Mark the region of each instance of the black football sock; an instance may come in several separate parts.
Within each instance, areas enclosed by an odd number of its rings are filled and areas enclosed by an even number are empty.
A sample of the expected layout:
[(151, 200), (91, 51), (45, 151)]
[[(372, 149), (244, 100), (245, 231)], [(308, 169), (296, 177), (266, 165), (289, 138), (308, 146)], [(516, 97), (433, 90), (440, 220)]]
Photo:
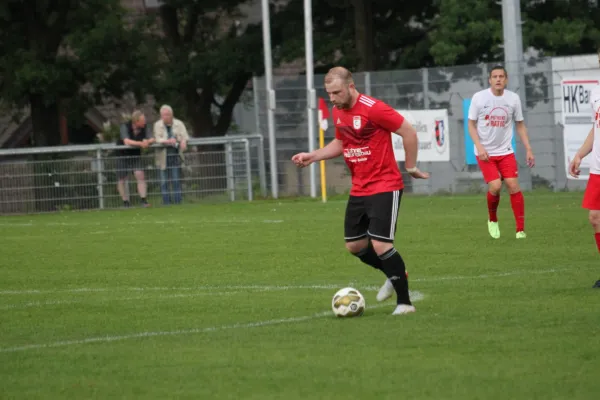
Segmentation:
[(382, 270), (390, 280), (397, 294), (397, 304), (402, 304), (411, 305), (408, 286), (408, 280), (406, 276), (406, 268), (402, 258), (395, 248), (393, 248), (378, 257), (380, 258), (382, 265)]
[(370, 240), (368, 246), (356, 253), (353, 253), (353, 255), (360, 259), (364, 263), (378, 270), (382, 270), (382, 263), (380, 259), (373, 248)]

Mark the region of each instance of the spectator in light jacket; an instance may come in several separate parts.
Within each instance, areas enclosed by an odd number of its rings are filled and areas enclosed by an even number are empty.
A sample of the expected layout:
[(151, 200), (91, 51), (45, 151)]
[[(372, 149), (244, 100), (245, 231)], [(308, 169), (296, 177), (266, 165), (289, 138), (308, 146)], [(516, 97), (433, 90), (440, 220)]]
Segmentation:
[(171, 204), (171, 192), (169, 188), (169, 181), (172, 185), (173, 195), (172, 201), (176, 204), (182, 203), (182, 195), (180, 177), (181, 155), (186, 149), (189, 136), (186, 128), (182, 121), (173, 117), (173, 111), (171, 107), (167, 105), (163, 105), (160, 109), (160, 118), (154, 125), (153, 133), (156, 143), (163, 144), (167, 146), (156, 150), (156, 164), (160, 171), (161, 189), (164, 205)]

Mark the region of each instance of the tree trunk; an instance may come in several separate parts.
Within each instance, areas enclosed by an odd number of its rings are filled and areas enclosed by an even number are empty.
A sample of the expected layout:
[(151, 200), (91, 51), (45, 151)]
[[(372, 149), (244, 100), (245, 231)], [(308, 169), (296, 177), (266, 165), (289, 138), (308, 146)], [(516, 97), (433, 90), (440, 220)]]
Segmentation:
[(226, 134), (232, 122), (233, 112), (235, 107), (243, 93), (251, 76), (250, 74), (240, 74), (234, 82), (225, 99), (220, 108), (220, 113), (219, 118), (215, 127), (215, 132), (218, 137)]
[[(197, 187), (197, 196), (201, 198), (212, 195), (227, 194), (227, 173), (225, 151), (225, 146), (221, 145), (203, 145), (198, 147), (197, 152), (190, 152), (186, 157), (186, 161), (193, 167), (187, 178), (188, 183)], [(186, 96), (187, 115), (191, 124), (193, 130), (192, 135), (199, 138), (215, 136), (213, 121), (211, 110), (213, 97), (212, 91), (210, 87), (206, 87), (199, 95), (195, 88), (188, 90)]]
[[(213, 123), (211, 110), (212, 92), (210, 89), (204, 89), (201, 94), (198, 94), (195, 88), (190, 88), (186, 94), (187, 115), (190, 121), (192, 128), (192, 137), (205, 137), (214, 136), (213, 129)], [(208, 91), (211, 93), (206, 93)]]
[[(57, 179), (60, 175), (58, 169), (58, 165), (56, 161), (58, 154), (42, 154), (34, 156), (34, 181), (35, 209), (39, 212), (54, 211), (61, 206), (61, 188), (56, 186)], [(58, 106), (56, 103), (49, 105), (45, 104), (41, 95), (31, 95), (30, 100), (32, 127), (32, 144), (36, 147), (55, 146), (59, 145), (61, 140), (60, 131)]]
[[(250, 75), (243, 74), (237, 77), (223, 102), (219, 108), (220, 113), (217, 122), (213, 121), (212, 109), (214, 102), (214, 94), (213, 87), (208, 83), (199, 95), (194, 86), (190, 86), (186, 93), (187, 116), (191, 123), (194, 137), (200, 137), (223, 136), (227, 134), (232, 119), (233, 111), (248, 82)], [(227, 193), (232, 188), (228, 186), (228, 178), (227, 173), (233, 171), (233, 165), (229, 170), (226, 166), (228, 161), (226, 155), (224, 145), (204, 145), (199, 147), (198, 153), (191, 155), (189, 161), (198, 168), (192, 170), (194, 175), (191, 180), (198, 179), (200, 190)], [(234, 146), (232, 156), (239, 164), (240, 150)]]
[(33, 127), (33, 133), (32, 142), (35, 147), (52, 146), (60, 145), (61, 141), (59, 118), (59, 110), (57, 102), (48, 105), (45, 103), (42, 95), (32, 94), (29, 99), (30, 101), (32, 125)]
[(375, 69), (375, 64), (373, 46), (374, 46), (373, 29), (373, 21), (372, 0), (351, 0), (354, 8), (354, 21), (356, 46), (359, 58), (358, 67), (358, 71), (371, 71)]

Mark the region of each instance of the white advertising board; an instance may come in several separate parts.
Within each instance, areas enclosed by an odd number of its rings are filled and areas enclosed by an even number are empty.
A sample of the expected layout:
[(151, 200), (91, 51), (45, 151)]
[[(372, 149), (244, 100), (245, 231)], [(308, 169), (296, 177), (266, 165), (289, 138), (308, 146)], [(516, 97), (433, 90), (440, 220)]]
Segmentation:
[[(439, 109), (435, 110), (396, 110), (408, 121), (415, 127), (419, 141), (418, 161), (423, 162), (441, 162), (450, 160), (449, 135), (449, 126), (447, 109)], [(405, 161), (405, 153), (401, 136), (392, 133), (392, 139), (395, 157), (397, 161)]]
[[(591, 127), (593, 122), (593, 115), (591, 107), (589, 103), (591, 90), (596, 86), (600, 84), (600, 79), (594, 78), (576, 78), (562, 79), (561, 84), (562, 114), (563, 138), (565, 161), (565, 168), (568, 179), (575, 179), (568, 174), (568, 167), (575, 154), (584, 142)], [(581, 170), (589, 170), (589, 156), (582, 160)], [(583, 174), (578, 178), (585, 180), (589, 178), (589, 174)]]

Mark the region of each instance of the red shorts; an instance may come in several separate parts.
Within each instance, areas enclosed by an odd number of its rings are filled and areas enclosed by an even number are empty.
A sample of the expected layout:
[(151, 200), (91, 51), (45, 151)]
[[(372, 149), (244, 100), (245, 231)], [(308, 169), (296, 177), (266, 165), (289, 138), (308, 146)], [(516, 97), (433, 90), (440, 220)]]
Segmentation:
[(584, 195), (582, 206), (583, 208), (591, 210), (600, 210), (600, 175), (596, 174), (590, 174)]
[(489, 156), (489, 161), (482, 161), (477, 157), (477, 161), (486, 183), (499, 179), (512, 178), (518, 178), (518, 167), (514, 153), (501, 156)]

